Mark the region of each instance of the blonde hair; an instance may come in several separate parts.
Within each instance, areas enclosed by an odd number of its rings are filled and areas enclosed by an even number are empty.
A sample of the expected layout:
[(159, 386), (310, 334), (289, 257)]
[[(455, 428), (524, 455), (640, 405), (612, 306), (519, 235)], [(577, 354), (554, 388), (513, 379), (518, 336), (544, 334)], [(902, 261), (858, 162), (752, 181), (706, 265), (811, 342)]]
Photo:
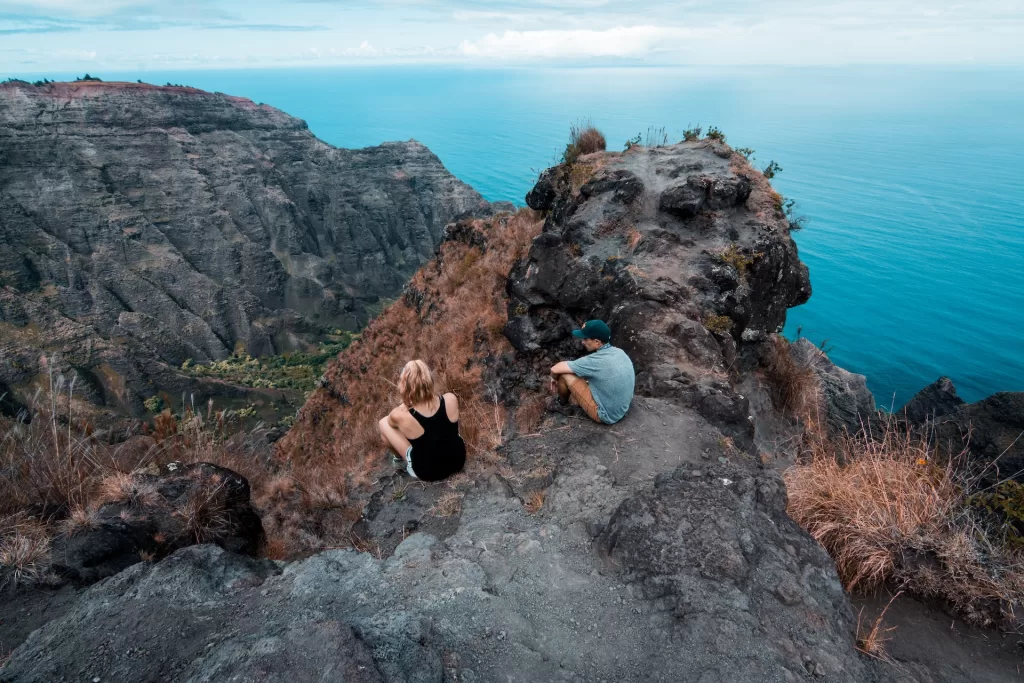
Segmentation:
[(400, 375), (398, 387), (403, 403), (409, 407), (430, 402), (435, 397), (435, 385), (431, 371), (423, 360), (412, 360), (405, 365)]

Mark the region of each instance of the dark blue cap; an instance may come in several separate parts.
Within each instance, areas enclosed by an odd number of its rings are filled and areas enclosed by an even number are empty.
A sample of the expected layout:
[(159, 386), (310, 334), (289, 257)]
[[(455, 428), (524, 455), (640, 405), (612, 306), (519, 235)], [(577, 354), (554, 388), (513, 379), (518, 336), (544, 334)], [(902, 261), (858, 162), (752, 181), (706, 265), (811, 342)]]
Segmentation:
[(610, 342), (611, 335), (611, 331), (608, 325), (602, 320), (589, 320), (583, 325), (582, 329), (572, 331), (573, 336), (582, 339), (595, 339), (606, 343)]

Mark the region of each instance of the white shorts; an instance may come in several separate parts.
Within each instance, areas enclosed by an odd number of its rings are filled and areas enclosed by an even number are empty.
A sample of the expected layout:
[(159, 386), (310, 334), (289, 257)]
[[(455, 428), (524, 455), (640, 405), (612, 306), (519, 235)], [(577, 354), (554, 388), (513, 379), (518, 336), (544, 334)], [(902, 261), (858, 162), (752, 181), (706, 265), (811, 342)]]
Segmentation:
[(405, 454), (406, 466), (406, 470), (410, 477), (417, 479), (419, 479), (413, 470), (411, 458), (412, 450), (412, 446), (409, 446)]

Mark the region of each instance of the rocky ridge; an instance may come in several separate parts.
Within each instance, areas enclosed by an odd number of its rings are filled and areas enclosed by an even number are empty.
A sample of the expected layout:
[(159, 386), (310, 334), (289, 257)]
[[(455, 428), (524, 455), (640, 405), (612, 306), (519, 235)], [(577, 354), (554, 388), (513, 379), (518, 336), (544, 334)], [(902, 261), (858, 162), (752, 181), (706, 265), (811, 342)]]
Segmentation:
[(426, 147), (413, 141), (355, 150), (337, 149), (314, 138), (303, 121), (249, 100), (187, 88), (124, 83), (75, 82), (34, 86), (16, 81), (0, 85), (0, 340), (0, 394), (9, 394), (2, 406), (6, 414), (15, 414), (41, 373), (40, 352), (58, 355), (61, 372), (78, 373), (80, 397), (123, 413), (142, 414), (143, 400), (159, 391), (174, 399), (183, 393), (237, 395), (244, 392), (217, 382), (196, 380), (176, 370), (184, 361), (221, 360), (239, 348), (255, 356), (303, 348), (334, 328), (357, 329), (383, 297), (393, 296), (436, 249), (446, 224), (463, 214), (490, 210), (479, 194), (452, 176)]

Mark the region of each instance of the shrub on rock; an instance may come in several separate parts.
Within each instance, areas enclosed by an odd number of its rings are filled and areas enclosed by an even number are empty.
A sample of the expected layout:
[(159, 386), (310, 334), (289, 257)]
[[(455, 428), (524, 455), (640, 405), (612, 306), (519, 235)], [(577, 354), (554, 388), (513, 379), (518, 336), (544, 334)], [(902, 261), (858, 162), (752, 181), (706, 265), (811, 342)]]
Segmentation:
[(103, 482), (103, 504), (92, 514), (83, 516), (79, 524), (72, 518), (62, 535), (54, 539), (51, 557), (54, 570), (58, 575), (77, 582), (89, 583), (112, 575), (139, 561), (162, 558), (180, 548), (195, 544), (214, 543), (228, 550), (255, 556), (263, 539), (262, 522), (250, 504), (250, 490), (248, 480), (233, 471), (207, 463), (190, 464), (170, 463), (162, 466), (155, 465), (130, 475), (114, 475)]

